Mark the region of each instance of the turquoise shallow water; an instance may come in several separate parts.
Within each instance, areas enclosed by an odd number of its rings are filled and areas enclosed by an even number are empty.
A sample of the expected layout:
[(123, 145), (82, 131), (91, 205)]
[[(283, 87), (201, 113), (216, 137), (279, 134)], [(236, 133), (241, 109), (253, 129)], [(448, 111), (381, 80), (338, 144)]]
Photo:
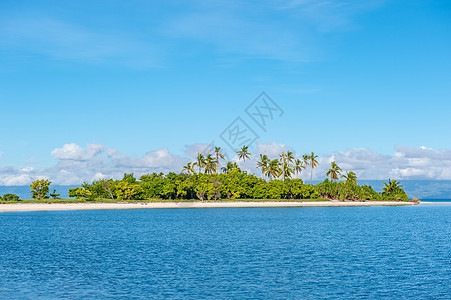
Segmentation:
[(413, 207), (298, 208), (241, 208), (79, 211), (0, 213), (0, 298), (41, 299), (68, 298), (188, 298), (192, 299), (243, 298), (340, 298), (344, 299), (357, 298), (432, 298), (451, 299), (451, 205), (423, 205)]

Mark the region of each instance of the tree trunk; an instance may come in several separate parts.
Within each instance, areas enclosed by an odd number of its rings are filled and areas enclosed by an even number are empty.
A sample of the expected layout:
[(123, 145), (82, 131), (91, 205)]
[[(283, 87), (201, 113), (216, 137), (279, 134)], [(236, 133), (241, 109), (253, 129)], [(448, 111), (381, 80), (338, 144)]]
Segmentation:
[(311, 186), (312, 184), (313, 170), (313, 166), (312, 164), (311, 171)]
[(284, 160), (282, 168), (282, 172), (283, 174), (282, 173), (283, 181), (284, 183), (285, 179), (285, 160)]

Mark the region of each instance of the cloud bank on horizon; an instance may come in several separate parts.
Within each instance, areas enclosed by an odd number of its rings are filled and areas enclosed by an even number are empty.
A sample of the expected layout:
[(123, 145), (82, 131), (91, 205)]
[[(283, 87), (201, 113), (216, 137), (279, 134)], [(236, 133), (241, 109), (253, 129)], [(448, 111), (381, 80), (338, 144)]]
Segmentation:
[[(156, 172), (158, 173), (179, 172), (188, 161), (194, 161), (194, 156), (209, 146), (202, 144), (186, 145), (184, 155), (178, 155), (171, 153), (166, 147), (145, 153), (142, 157), (134, 157), (120, 152), (115, 149), (99, 144), (89, 144), (85, 147), (72, 143), (53, 150), (51, 154), (57, 161), (56, 165), (43, 169), (36, 169), (29, 166), (17, 168), (11, 167), (3, 167), (0, 171), (0, 186), (10, 186), (29, 185), (34, 179), (49, 178), (54, 184), (63, 185), (75, 185), (96, 180), (109, 178), (118, 179), (122, 177), (124, 173), (133, 173), (138, 177), (144, 174)], [(322, 180), (332, 161), (336, 161), (343, 170), (354, 170), (360, 179), (371, 179), (384, 180), (391, 178), (400, 180), (423, 179), (447, 180), (451, 179), (451, 150), (437, 150), (425, 147), (416, 148), (397, 145), (396, 150), (392, 155), (387, 155), (363, 148), (354, 148), (346, 151), (330, 153), (319, 158), (320, 166), (314, 170), (313, 176), (314, 180)], [(260, 154), (265, 154), (272, 158), (277, 158), (282, 151), (293, 150), (289, 146), (273, 142), (271, 143), (258, 143), (252, 155), (252, 159), (247, 162), (247, 170), (259, 176), (259, 171), (256, 167), (256, 161)], [(311, 175), (308, 168), (306, 179)], [(298, 158), (304, 153), (295, 153)], [(230, 159), (239, 162), (236, 156)]]

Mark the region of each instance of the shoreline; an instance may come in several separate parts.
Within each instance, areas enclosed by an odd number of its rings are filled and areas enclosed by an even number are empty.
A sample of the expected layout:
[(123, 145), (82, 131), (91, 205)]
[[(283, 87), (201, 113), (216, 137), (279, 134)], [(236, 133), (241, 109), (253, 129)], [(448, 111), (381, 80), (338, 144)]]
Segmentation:
[(240, 208), (263, 207), (341, 207), (384, 206), (408, 206), (415, 205), (415, 203), (409, 202), (381, 201), (351, 202), (334, 201), (314, 202), (298, 202), (294, 201), (288, 202), (279, 202), (275, 201), (259, 202), (229, 201), (219, 202), (198, 201), (194, 202), (153, 202), (131, 203), (43, 203), (26, 203), (0, 204), (0, 212), (40, 211), (56, 211), (79, 210), (101, 210), (124, 209), (170, 209), (193, 208)]

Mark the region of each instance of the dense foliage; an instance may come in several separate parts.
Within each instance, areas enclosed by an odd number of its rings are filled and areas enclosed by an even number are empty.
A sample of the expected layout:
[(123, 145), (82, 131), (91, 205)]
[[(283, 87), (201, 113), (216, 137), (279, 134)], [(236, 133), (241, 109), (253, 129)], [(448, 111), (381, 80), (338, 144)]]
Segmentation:
[(357, 201), (361, 200), (376, 201), (407, 201), (409, 200), (407, 195), (398, 183), (397, 187), (387, 191), (385, 190), (381, 193), (376, 192), (371, 186), (366, 185), (360, 186), (353, 180), (348, 180), (340, 182), (330, 182), (327, 178), (324, 182), (320, 183), (315, 186), (316, 191), (319, 193), (320, 197), (332, 200), (346, 200)]
[(132, 174), (125, 174), (123, 180), (99, 180), (92, 183), (85, 183), (80, 187), (69, 190), (69, 196), (81, 199), (143, 200), (152, 199), (164, 199), (171, 200), (194, 199), (204, 200), (233, 199), (313, 199), (322, 198), (334, 200), (362, 200), (385, 201), (389, 200), (408, 201), (407, 195), (399, 186), (396, 190), (378, 193), (368, 185), (360, 186), (351, 180), (340, 182), (331, 182), (327, 180), (314, 186), (305, 184), (301, 179), (292, 179), (288, 178), (284, 181), (278, 179), (267, 181), (254, 175), (245, 173), (236, 168), (229, 172), (221, 174), (210, 174), (196, 173), (191, 175), (171, 173), (166, 175), (154, 173), (141, 176), (138, 181)]
[[(69, 197), (96, 200), (106, 199), (117, 200), (139, 200), (162, 199), (173, 200), (192, 199), (207, 200), (230, 199), (312, 199), (323, 198), (333, 200), (409, 201), (399, 182), (390, 179), (381, 193), (376, 192), (369, 185), (359, 186), (357, 176), (353, 171), (347, 171), (345, 175), (335, 161), (331, 162), (331, 166), (325, 175), (331, 179), (313, 186), (313, 170), (319, 165), (318, 156), (313, 153), (304, 155), (297, 159), (292, 151), (281, 152), (278, 159), (271, 159), (266, 155), (261, 154), (256, 166), (261, 172), (261, 178), (245, 172), (246, 160), (252, 159), (247, 146), (243, 146), (237, 153), (238, 159), (243, 161), (243, 172), (236, 162), (228, 162), (220, 169), (220, 160), (225, 158), (220, 147), (215, 147), (213, 152), (206, 155), (199, 153), (194, 162), (190, 162), (183, 168), (182, 173), (159, 174), (155, 173), (144, 175), (137, 180), (133, 174), (125, 174), (122, 180), (105, 179), (83, 184), (80, 188), (69, 189)], [(44, 199), (49, 197), (49, 187), (51, 182), (47, 180), (37, 180), (31, 186), (33, 198)], [(310, 185), (304, 184), (307, 168), (310, 170)], [(50, 196), (54, 198), (60, 197), (55, 190)], [(292, 178), (296, 175), (303, 175), (304, 180)], [(346, 180), (340, 182), (339, 177)]]
[(40, 200), (49, 198), (50, 186), (51, 182), (49, 180), (45, 179), (40, 179), (42, 180), (37, 180), (33, 181), (31, 185), (30, 184), (32, 198), (35, 199)]
[(153, 173), (141, 176), (139, 180), (134, 179), (133, 174), (125, 174), (123, 180), (98, 180), (91, 184), (85, 183), (80, 187), (69, 190), (69, 197), (89, 199), (116, 199), (121, 200), (144, 199), (194, 199), (207, 200), (230, 199), (307, 199), (318, 198), (318, 194), (312, 186), (304, 184), (301, 179), (286, 179), (285, 183), (279, 180), (266, 181), (253, 175), (241, 172), (238, 168), (226, 174), (207, 174), (197, 173), (192, 175), (171, 173), (166, 175)]
[(5, 194), (2, 198), (0, 195), (0, 201), (18, 201), (20, 200), (18, 195), (9, 193), (7, 194)]

